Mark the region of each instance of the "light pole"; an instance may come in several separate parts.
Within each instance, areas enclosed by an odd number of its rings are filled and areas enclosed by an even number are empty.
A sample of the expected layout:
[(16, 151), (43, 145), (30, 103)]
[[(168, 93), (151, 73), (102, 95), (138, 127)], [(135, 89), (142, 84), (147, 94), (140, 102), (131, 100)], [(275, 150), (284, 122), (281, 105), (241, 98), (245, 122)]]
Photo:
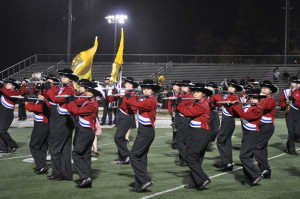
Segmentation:
[(69, 0), (69, 7), (68, 22), (68, 35), (67, 39), (68, 37), (67, 42), (67, 59), (68, 63), (70, 61), (71, 49), (72, 33), (72, 23), (73, 19), (72, 12), (72, 0)]
[(115, 25), (114, 36), (114, 54), (116, 54), (116, 42), (117, 30), (117, 26), (118, 22), (120, 24), (124, 24), (127, 19), (128, 19), (127, 15), (108, 15), (110, 16), (106, 16), (105, 18), (108, 22), (109, 24), (113, 24)]

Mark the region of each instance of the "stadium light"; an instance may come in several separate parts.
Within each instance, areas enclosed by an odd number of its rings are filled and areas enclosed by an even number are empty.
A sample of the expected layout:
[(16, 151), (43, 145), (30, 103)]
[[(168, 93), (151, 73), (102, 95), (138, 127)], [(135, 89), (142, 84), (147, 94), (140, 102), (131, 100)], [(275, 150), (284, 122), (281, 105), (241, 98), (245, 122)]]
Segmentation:
[(109, 24), (115, 24), (114, 40), (114, 54), (116, 54), (116, 40), (117, 30), (117, 26), (118, 22), (120, 24), (124, 24), (128, 18), (127, 15), (109, 15), (105, 17), (105, 18)]

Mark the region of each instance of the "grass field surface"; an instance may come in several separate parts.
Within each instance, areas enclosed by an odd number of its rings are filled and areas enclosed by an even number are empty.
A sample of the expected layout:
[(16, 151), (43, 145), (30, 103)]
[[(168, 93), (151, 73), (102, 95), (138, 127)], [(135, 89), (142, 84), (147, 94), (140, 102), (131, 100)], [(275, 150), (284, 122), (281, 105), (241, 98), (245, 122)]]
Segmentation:
[[(46, 198), (64, 198), (68, 199), (75, 198), (85, 199), (92, 198), (116, 198), (120, 199), (143, 198), (184, 198), (188, 199), (193, 198), (202, 198), (219, 199), (228, 198), (232, 199), (239, 198), (271, 199), (278, 198), (284, 198), (293, 199), (300, 198), (300, 157), (285, 154), (284, 151), (287, 134), (284, 119), (276, 119), (275, 128), (275, 132), (269, 143), (269, 151), (270, 163), (272, 170), (272, 175), (271, 179), (264, 179), (260, 181), (258, 186), (252, 187), (240, 184), (244, 179), (239, 158), (239, 151), (242, 133), (240, 126), (237, 126), (233, 137), (233, 153), (236, 166), (234, 171), (227, 173), (218, 171), (216, 166), (221, 164), (218, 151), (207, 152), (203, 163), (203, 167), (206, 172), (211, 178), (212, 182), (205, 191), (188, 190), (184, 189), (182, 185), (186, 183), (189, 171), (188, 167), (181, 167), (175, 166), (174, 162), (177, 157), (178, 152), (170, 147), (171, 135), (171, 128), (156, 128), (156, 137), (150, 149), (148, 157), (148, 171), (154, 183), (147, 193), (135, 193), (129, 192), (130, 184), (134, 182), (134, 176), (130, 165), (120, 165), (111, 163), (117, 158), (115, 145), (113, 141), (113, 137), (116, 129), (109, 128), (103, 129), (104, 133), (98, 139), (98, 143), (101, 153), (92, 164), (94, 181), (91, 189), (76, 189), (73, 181), (50, 181), (46, 179), (46, 175), (36, 175), (33, 171), (34, 164), (22, 161), (31, 157), (28, 145), (32, 129), (30, 128), (11, 128), (9, 131), (14, 139), (19, 143), (20, 147), (15, 154), (0, 155), (0, 198), (6, 199), (15, 198), (19, 199)], [(133, 130), (129, 146), (131, 147), (137, 130)], [(78, 180), (78, 175), (74, 172), (73, 178)]]

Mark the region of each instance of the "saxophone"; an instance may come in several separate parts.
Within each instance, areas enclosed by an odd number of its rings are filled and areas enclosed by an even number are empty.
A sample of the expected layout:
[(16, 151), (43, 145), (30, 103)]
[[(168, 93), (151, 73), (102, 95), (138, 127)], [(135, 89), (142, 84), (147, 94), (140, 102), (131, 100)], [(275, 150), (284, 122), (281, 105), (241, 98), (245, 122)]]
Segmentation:
[(292, 96), (292, 91), (294, 90), (292, 86), (291, 85), (289, 94), (286, 100), (286, 106), (284, 112), (285, 116), (286, 115), (289, 113), (290, 109), (290, 96)]

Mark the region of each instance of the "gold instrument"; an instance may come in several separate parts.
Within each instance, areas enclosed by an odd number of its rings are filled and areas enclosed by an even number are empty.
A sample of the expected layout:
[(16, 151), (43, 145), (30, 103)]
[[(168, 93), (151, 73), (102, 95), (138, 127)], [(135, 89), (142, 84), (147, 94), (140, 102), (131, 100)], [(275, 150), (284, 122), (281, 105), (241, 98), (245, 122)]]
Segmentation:
[(165, 79), (166, 78), (162, 75), (158, 77), (157, 82), (158, 85), (161, 86)]
[(43, 77), (42, 72), (36, 72), (32, 74), (32, 78), (30, 79), (42, 80)]
[(290, 101), (289, 97), (292, 96), (292, 91), (294, 90), (292, 86), (291, 85), (289, 94), (286, 100), (286, 104), (284, 112), (285, 115), (289, 113), (290, 109)]

